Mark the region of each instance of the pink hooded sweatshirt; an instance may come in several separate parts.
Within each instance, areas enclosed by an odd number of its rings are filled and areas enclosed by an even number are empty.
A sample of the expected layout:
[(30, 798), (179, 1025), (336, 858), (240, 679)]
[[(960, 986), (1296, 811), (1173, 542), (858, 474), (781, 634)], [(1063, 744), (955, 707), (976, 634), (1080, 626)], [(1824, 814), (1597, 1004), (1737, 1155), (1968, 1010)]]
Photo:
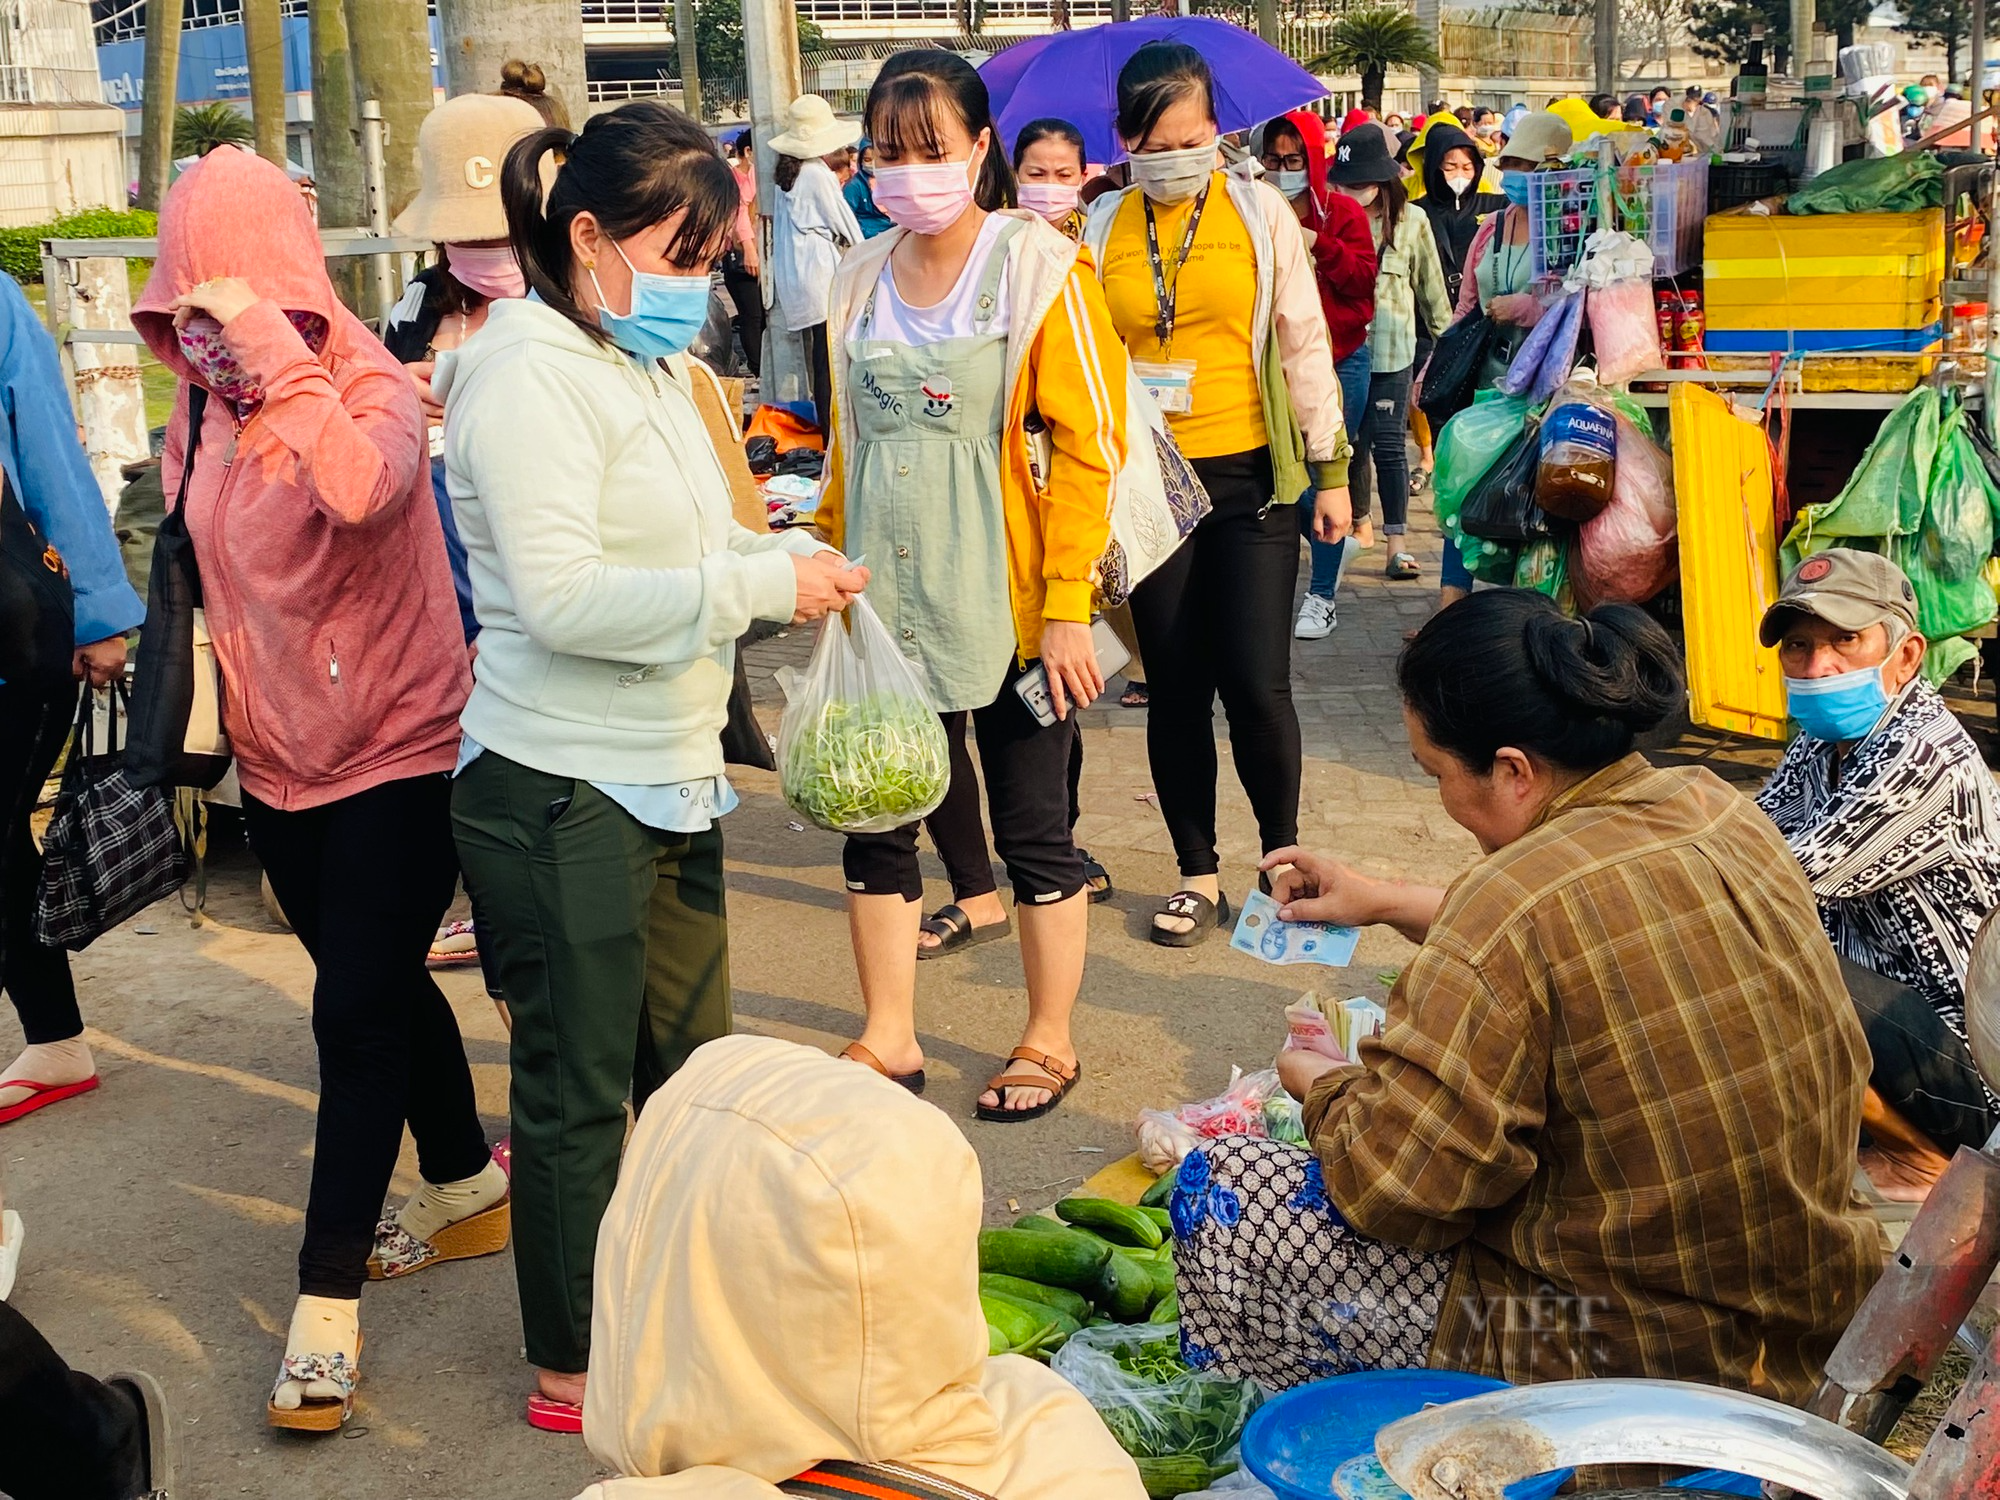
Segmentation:
[[(159, 225), (160, 253), (132, 319), (154, 353), (183, 381), (166, 437), (162, 479), (169, 497), (177, 492), (187, 445), (187, 382), (194, 376), (171, 319), (173, 298), (208, 279), (240, 276), (264, 298), (227, 324), (222, 339), (264, 396), (240, 423), (227, 401), (210, 398), (187, 502), (187, 520), (201, 574), (207, 621), (224, 677), (224, 718), (245, 792), (282, 811), (313, 808), (400, 778), (453, 770), (470, 673), (428, 468), (426, 428), (407, 374), (332, 292), (309, 207), (282, 170), (245, 151), (223, 146), (189, 168), (167, 194)], [(286, 313), (317, 313), (329, 326), (324, 349), (315, 355)]]

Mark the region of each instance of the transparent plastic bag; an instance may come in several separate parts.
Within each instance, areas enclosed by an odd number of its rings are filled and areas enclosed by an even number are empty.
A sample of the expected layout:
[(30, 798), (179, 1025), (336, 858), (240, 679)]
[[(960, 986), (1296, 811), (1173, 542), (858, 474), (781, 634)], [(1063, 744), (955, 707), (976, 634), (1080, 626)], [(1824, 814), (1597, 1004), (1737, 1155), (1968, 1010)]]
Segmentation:
[(1212, 1485), (1235, 1467), (1235, 1448), (1245, 1423), (1264, 1399), (1258, 1383), (1190, 1369), (1182, 1361), (1179, 1323), (1088, 1326), (1070, 1337), (1051, 1359), (1051, 1368), (1086, 1397), (1120, 1446), (1137, 1461), (1150, 1495), (1171, 1497)]
[(813, 654), (782, 715), (777, 746), (782, 791), (789, 806), (821, 827), (841, 833), (883, 833), (919, 820), (941, 804), (949, 784), (948, 748), (943, 726), (919, 677), (864, 596), (847, 606), (845, 627), (837, 614), (823, 620)]
[(1144, 1110), (1135, 1122), (1141, 1158), (1147, 1169), (1161, 1174), (1181, 1161), (1203, 1139), (1229, 1135), (1268, 1136), (1266, 1105), (1275, 1097), (1285, 1097), (1274, 1068), (1246, 1074), (1234, 1066), (1229, 1087), (1216, 1097), (1183, 1105), (1172, 1111)]
[(1569, 375), (1575, 363), (1583, 320), (1584, 292), (1578, 291), (1567, 293), (1543, 314), (1496, 384), (1505, 395), (1526, 396), (1537, 405), (1545, 401)]

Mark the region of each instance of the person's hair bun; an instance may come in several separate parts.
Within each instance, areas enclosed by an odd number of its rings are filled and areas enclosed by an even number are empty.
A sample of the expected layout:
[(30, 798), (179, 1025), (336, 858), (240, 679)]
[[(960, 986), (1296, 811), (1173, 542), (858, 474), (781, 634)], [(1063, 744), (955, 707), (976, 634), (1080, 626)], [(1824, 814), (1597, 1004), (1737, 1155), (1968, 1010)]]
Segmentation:
[(1677, 654), (1662, 629), (1645, 612), (1626, 604), (1606, 604), (1575, 620), (1553, 612), (1532, 615), (1523, 622), (1523, 642), (1534, 669), (1550, 691), (1585, 712), (1625, 723), (1642, 732), (1654, 728), (1673, 711), (1684, 691)]
[(546, 75), (539, 65), (519, 59), (510, 59), (502, 65), (502, 90), (515, 91), (525, 95), (540, 95), (546, 92), (547, 84)]

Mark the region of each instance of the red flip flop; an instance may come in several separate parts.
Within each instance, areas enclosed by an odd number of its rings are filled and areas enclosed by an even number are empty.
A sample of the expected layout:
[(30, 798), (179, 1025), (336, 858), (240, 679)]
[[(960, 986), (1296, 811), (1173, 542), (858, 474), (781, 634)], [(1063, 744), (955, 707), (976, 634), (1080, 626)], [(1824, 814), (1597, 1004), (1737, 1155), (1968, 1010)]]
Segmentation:
[(25, 1088), (31, 1091), (26, 1099), (0, 1109), (0, 1125), (6, 1124), (44, 1107), (97, 1089), (101, 1081), (95, 1074), (87, 1079), (70, 1084), (52, 1085), (25, 1079), (12, 1079), (0, 1088)]
[(581, 1405), (557, 1401), (536, 1392), (527, 1398), (526, 1418), (530, 1426), (543, 1431), (572, 1434), (581, 1434), (583, 1427), (583, 1409)]

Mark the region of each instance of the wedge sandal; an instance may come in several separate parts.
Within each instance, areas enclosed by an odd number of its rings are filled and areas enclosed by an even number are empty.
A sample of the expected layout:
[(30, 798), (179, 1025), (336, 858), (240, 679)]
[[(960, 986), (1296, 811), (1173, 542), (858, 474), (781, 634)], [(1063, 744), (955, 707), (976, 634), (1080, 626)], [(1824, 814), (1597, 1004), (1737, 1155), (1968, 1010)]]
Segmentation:
[(431, 1240), (420, 1240), (403, 1229), (394, 1216), (384, 1216), (375, 1228), (375, 1247), (366, 1265), (369, 1280), (385, 1280), (407, 1275), (432, 1264), (493, 1254), (507, 1248), (511, 1225), (511, 1196), (480, 1212), (445, 1226)]
[[(1081, 1063), (1066, 1065), (1052, 1055), (1025, 1046), (1018, 1047), (1010, 1054), (1009, 1067), (988, 1081), (987, 1088), (999, 1097), (1000, 1103), (994, 1106), (976, 1103), (975, 1112), (978, 1119), (998, 1123), (1018, 1123), (1045, 1116), (1060, 1105), (1082, 1076)], [(1022, 1109), (1006, 1109), (1006, 1091), (1011, 1088), (1048, 1091), (1052, 1096), (1041, 1104)], [(1018, 1072), (1011, 1064), (1019, 1062), (1029, 1064), (1035, 1072)]]
[[(339, 1430), (351, 1416), (355, 1391), (358, 1385), (360, 1341), (353, 1361), (343, 1353), (288, 1356), (281, 1363), (281, 1371), (267, 1403), (267, 1424), (274, 1428), (312, 1432), (331, 1432)], [(275, 1404), (276, 1393), (286, 1382), (295, 1380), (304, 1383), (330, 1381), (342, 1390), (341, 1398), (307, 1398), (296, 1408), (284, 1409)]]

